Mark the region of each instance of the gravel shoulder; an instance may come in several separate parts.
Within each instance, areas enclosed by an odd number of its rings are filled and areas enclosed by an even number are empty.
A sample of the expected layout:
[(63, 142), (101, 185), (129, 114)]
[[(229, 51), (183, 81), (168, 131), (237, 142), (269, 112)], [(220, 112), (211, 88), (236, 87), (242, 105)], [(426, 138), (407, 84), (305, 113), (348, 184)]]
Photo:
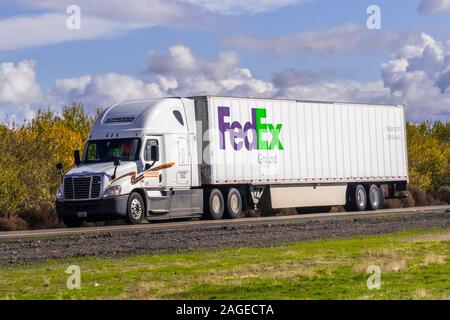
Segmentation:
[(165, 252), (184, 252), (207, 248), (252, 246), (256, 247), (267, 246), (274, 246), (297, 241), (320, 239), (345, 238), (361, 235), (380, 234), (418, 228), (450, 228), (450, 212), (438, 213), (417, 213), (405, 215), (399, 214), (386, 214), (373, 216), (310, 218), (292, 221), (268, 222), (228, 225), (198, 225), (187, 228), (170, 228), (162, 230), (145, 230), (122, 232), (104, 232), (93, 234), (89, 234), (55, 237), (44, 239), (26, 239), (4, 240), (0, 241), (0, 265), (4, 266), (41, 261), (47, 259), (54, 259), (93, 256), (105, 257), (109, 258), (133, 254), (153, 254)]

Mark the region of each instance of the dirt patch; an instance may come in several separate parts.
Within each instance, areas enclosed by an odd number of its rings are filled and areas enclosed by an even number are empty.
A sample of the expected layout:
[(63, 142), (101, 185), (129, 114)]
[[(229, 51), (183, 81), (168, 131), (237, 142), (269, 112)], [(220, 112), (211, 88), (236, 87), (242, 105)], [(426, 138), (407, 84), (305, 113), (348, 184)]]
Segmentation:
[(113, 257), (134, 254), (152, 254), (164, 252), (183, 252), (206, 248), (249, 246), (272, 246), (297, 241), (319, 239), (346, 238), (358, 235), (379, 234), (393, 232), (415, 228), (450, 227), (450, 211), (439, 213), (422, 213), (403, 215), (385, 215), (381, 218), (376, 216), (344, 217), (310, 218), (286, 222), (255, 222), (251, 224), (221, 225), (197, 225), (186, 228), (176, 228), (160, 230), (148, 230), (77, 235), (68, 237), (56, 237), (45, 239), (32, 239), (6, 240), (0, 241), (0, 265), (41, 261), (39, 260), (90, 256)]
[(425, 266), (427, 266), (431, 264), (445, 264), (446, 260), (445, 256), (441, 255), (431, 254), (427, 254), (424, 259), (423, 264)]
[(0, 231), (8, 231), (25, 230), (29, 227), (28, 226), (27, 222), (22, 219), (18, 217), (13, 217), (9, 218), (0, 218)]
[(408, 238), (413, 242), (431, 242), (429, 241), (443, 242), (450, 241), (450, 234), (446, 234), (433, 234), (417, 236), (412, 238)]
[(428, 290), (424, 288), (420, 288), (415, 291), (414, 296), (413, 294), (414, 299), (426, 299), (429, 295)]

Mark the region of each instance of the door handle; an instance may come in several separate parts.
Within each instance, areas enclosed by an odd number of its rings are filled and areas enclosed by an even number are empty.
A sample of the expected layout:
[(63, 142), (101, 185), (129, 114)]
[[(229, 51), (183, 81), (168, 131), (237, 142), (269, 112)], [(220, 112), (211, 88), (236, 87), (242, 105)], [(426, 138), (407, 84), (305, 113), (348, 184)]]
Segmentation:
[(162, 181), (162, 174), (159, 174), (159, 183), (163, 182)]

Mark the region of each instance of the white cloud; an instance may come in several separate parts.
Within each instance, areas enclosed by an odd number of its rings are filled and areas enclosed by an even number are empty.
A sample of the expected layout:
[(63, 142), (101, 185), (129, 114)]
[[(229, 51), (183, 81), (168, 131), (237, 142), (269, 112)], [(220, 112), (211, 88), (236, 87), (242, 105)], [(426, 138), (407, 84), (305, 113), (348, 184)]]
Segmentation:
[(17, 64), (9, 63), (5, 62), (0, 64), (0, 104), (28, 104), (37, 101), (41, 101), (43, 96), (38, 84), (36, 82), (35, 61), (25, 60)]
[(432, 118), (446, 121), (450, 121), (450, 79), (449, 75), (450, 65), (450, 42), (442, 43), (425, 34), (421, 34), (421, 43), (415, 46), (410, 46), (407, 50), (401, 51), (396, 58), (386, 63), (381, 66), (383, 80), (386, 87), (390, 89), (391, 95), (391, 100), (398, 103), (405, 103), (408, 107), (408, 116), (412, 119), (428, 119)]
[(115, 102), (130, 99), (137, 99), (162, 96), (165, 94), (157, 83), (151, 82), (146, 83), (142, 80), (132, 76), (113, 73), (108, 73), (103, 75), (93, 76), (86, 75), (79, 78), (65, 79), (57, 80), (49, 95), (50, 99), (61, 104), (70, 101), (81, 101), (87, 105), (92, 110), (98, 107), (104, 107)]
[(381, 103), (388, 102), (389, 90), (385, 88), (382, 81), (377, 81), (366, 83), (362, 83), (358, 81), (342, 78), (340, 74), (335, 70), (324, 69), (319, 71), (305, 70), (298, 70), (290, 68), (273, 74), (272, 82), (277, 90), (275, 96), (282, 98), (316, 100), (345, 101), (364, 102)]
[(215, 61), (205, 61), (194, 55), (188, 47), (181, 45), (173, 45), (168, 50), (168, 54), (159, 54), (155, 52), (150, 52), (149, 59), (149, 66), (148, 71), (154, 74), (166, 76), (186, 76), (190, 77), (195, 76), (207, 77), (213, 79), (218, 79), (226, 77), (238, 67), (239, 62), (239, 58), (237, 54), (233, 52), (226, 52), (220, 53)]
[(190, 49), (181, 45), (176, 45), (169, 48), (167, 54), (149, 53), (149, 73), (153, 80), (145, 81), (132, 76), (113, 73), (95, 76), (86, 75), (80, 78), (58, 79), (49, 94), (51, 102), (60, 103), (71, 101), (80, 101), (92, 107), (104, 106), (121, 100), (176, 95), (227, 94), (234, 94), (256, 96), (269, 96), (273, 94), (273, 85), (269, 82), (254, 78), (249, 70), (238, 66), (239, 62), (238, 56), (231, 52), (220, 53), (215, 61), (206, 61), (194, 55)]
[(53, 93), (57, 95), (57, 96), (66, 97), (70, 99), (75, 98), (80, 96), (85, 93), (86, 87), (92, 82), (92, 78), (90, 75), (87, 75), (77, 78), (56, 79), (53, 89)]
[(320, 81), (329, 80), (327, 81), (333, 80), (339, 77), (337, 70), (331, 69), (324, 69), (317, 71), (307, 70), (309, 69), (297, 70), (292, 68), (288, 68), (280, 72), (273, 73), (272, 81), (275, 86), (285, 88), (314, 83)]
[(450, 0), (421, 0), (421, 2), (419, 6), (419, 12), (423, 13), (432, 14), (446, 13), (450, 13)]
[(296, 4), (308, 0), (244, 0), (246, 1), (238, 0), (178, 0), (178, 1), (187, 3), (192, 4), (209, 11), (223, 15), (233, 15), (242, 14), (246, 13), (253, 14), (264, 12), (271, 11), (284, 7)]
[[(214, 60), (205, 60), (195, 55), (188, 47), (181, 45), (171, 46), (166, 53), (150, 52), (148, 71), (142, 78), (124, 74), (111, 73), (56, 80), (51, 90), (43, 94), (36, 83), (33, 62), (24, 61), (16, 65), (8, 63), (1, 64), (0, 72), (0, 117), (6, 114), (2, 108), (7, 102), (9, 107), (15, 106), (18, 119), (36, 109), (29, 106), (36, 107), (48, 102), (57, 109), (63, 104), (72, 101), (79, 101), (87, 105), (91, 111), (100, 106), (104, 106), (121, 100), (167, 96), (185, 96), (211, 94), (259, 97), (270, 97), (300, 99), (406, 104), (408, 119), (414, 121), (430, 119), (450, 120), (450, 42), (445, 43), (439, 42), (426, 34), (422, 34), (417, 44), (406, 45), (398, 51), (395, 57), (381, 65), (381, 80), (366, 83), (340, 77), (335, 70), (321, 70), (317, 71), (288, 69), (275, 73), (271, 81), (259, 79), (252, 74), (250, 70), (240, 66), (238, 54), (231, 52), (220, 53)], [(26, 80), (12, 82), (13, 74), (19, 74), (18, 78)], [(9, 88), (13, 83), (16, 87)]]
[(121, 1), (117, 0), (99, 1), (80, 0), (75, 3), (81, 8), (81, 29), (69, 30), (66, 26), (66, 22), (70, 15), (65, 13), (67, 8), (74, 1), (58, 0), (35, 1), (21, 0), (17, 3), (28, 9), (41, 11), (45, 12), (39, 14), (10, 17), (0, 20), (0, 51), (27, 47), (40, 46), (77, 40), (94, 39), (102, 37), (118, 35), (133, 30), (157, 26), (173, 27), (190, 26), (204, 25), (211, 25), (215, 18), (211, 14), (199, 20), (198, 13), (192, 10), (192, 6), (185, 4), (161, 0), (135, 0)]
[[(259, 0), (240, 1), (232, 0), (228, 1), (208, 0), (103, 0), (96, 1), (86, 0), (44, 0), (40, 1), (26, 0), (19, 0), (12, 4), (8, 1), (0, 0), (0, 6), (3, 2), (9, 6), (19, 6), (24, 9), (31, 10), (34, 14), (23, 16), (14, 16), (0, 20), (0, 51), (28, 47), (47, 45), (62, 42), (96, 38), (116, 35), (133, 30), (157, 26), (176, 28), (189, 26), (204, 27), (210, 27), (218, 23), (224, 15), (251, 14), (273, 10), (306, 0)], [(81, 30), (70, 30), (66, 28), (66, 21), (69, 16), (66, 12), (67, 6), (77, 4), (81, 10)]]
[[(265, 96), (270, 95), (273, 90), (273, 85), (269, 82), (256, 79), (252, 76), (250, 70), (239, 67), (239, 58), (235, 52), (223, 52), (213, 61), (206, 61), (194, 55), (189, 48), (181, 45), (170, 46), (167, 54), (159, 54), (151, 51), (149, 58), (149, 67), (148, 71), (154, 75), (159, 82), (160, 87), (166, 87), (168, 94), (187, 95), (208, 94), (206, 93), (221, 94), (229, 94), (238, 92), (243, 95), (261, 95)], [(167, 88), (167, 82), (169, 78), (171, 86)]]
[(172, 17), (176, 16), (181, 17), (185, 15), (186, 11), (198, 9), (222, 15), (252, 14), (276, 10), (280, 8), (311, 0), (247, 0), (243, 1), (235, 0), (130, 0), (126, 1), (120, 0), (99, 0), (95, 1), (85, 0), (79, 0), (75, 1), (69, 0), (43, 0), (39, 1), (29, 0), (18, 0), (23, 6), (50, 9), (64, 9), (71, 4), (77, 4), (88, 13), (113, 19), (160, 19), (164, 21), (168, 21), (167, 17)]
[(110, 22), (142, 25), (149, 26), (153, 25), (166, 26), (189, 23), (189, 18), (194, 15), (190, 12), (191, 6), (178, 2), (163, 0), (99, 0), (95, 1), (87, 0), (45, 0), (41, 1), (29, 0), (18, 0), (17, 2), (26, 8), (50, 11), (54, 13), (66, 13), (67, 6), (75, 4), (80, 7), (82, 16), (85, 15), (93, 16)]
[(16, 118), (22, 119), (33, 116), (33, 113), (31, 105), (36, 102), (42, 102), (45, 97), (36, 81), (35, 62), (36, 61), (24, 60), (17, 64), (6, 62), (0, 64), (0, 119), (5, 120), (9, 117), (9, 120)]
[(373, 31), (359, 25), (352, 23), (319, 31), (305, 31), (290, 35), (269, 38), (249, 35), (242, 35), (226, 37), (222, 40), (225, 44), (244, 49), (256, 52), (268, 51), (275, 54), (290, 54), (299, 55), (307, 53), (326, 55), (324, 54), (330, 54), (354, 52), (365, 53), (389, 53), (399, 48), (408, 43), (416, 43), (417, 35), (413, 33), (403, 33), (386, 30), (381, 30)]
[(310, 84), (285, 87), (279, 87), (276, 96), (281, 98), (302, 99), (309, 100), (332, 101), (340, 101), (368, 103), (389, 103), (389, 90), (383, 86), (383, 82), (379, 81), (363, 83), (353, 80), (337, 80)]
[[(249, 70), (240, 66), (238, 56), (232, 52), (223, 52), (212, 61), (207, 61), (196, 56), (188, 47), (177, 45), (170, 47), (167, 53), (150, 52), (148, 70), (153, 79), (147, 82), (133, 77), (113, 74), (93, 77), (82, 93), (72, 97), (103, 105), (107, 101), (115, 101), (123, 99), (172, 95), (181, 96), (208, 94), (234, 95), (241, 96), (293, 98), (298, 99), (328, 100), (381, 103), (399, 103), (406, 104), (408, 108), (408, 119), (413, 120), (434, 119), (449, 120), (450, 92), (450, 61), (449, 44), (440, 43), (423, 33), (417, 44), (407, 45), (400, 49), (395, 57), (381, 66), (382, 80), (365, 83), (349, 79), (340, 79), (334, 70), (317, 71), (288, 69), (275, 73), (271, 81), (255, 78)], [(72, 83), (75, 92), (79, 92), (80, 84), (72, 79), (68, 83)]]
[(126, 27), (118, 23), (111, 22), (90, 16), (83, 16), (82, 22), (82, 26), (80, 30), (69, 30), (66, 26), (66, 22), (67, 16), (62, 14), (41, 14), (43, 15), (13, 17), (8, 19), (0, 20), (0, 51), (28, 47), (47, 45), (57, 43), (76, 40), (90, 39), (119, 33), (124, 31)]

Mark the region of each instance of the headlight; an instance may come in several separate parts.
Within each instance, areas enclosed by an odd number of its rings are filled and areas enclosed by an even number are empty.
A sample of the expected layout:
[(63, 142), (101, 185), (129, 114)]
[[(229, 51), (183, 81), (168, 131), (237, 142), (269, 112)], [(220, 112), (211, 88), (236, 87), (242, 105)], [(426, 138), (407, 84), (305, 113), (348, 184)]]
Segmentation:
[(56, 198), (58, 199), (62, 199), (63, 197), (63, 196), (62, 192), (60, 188), (58, 188), (56, 192)]
[(121, 187), (119, 186), (113, 186), (109, 188), (104, 192), (104, 197), (106, 197), (117, 196), (121, 194)]

